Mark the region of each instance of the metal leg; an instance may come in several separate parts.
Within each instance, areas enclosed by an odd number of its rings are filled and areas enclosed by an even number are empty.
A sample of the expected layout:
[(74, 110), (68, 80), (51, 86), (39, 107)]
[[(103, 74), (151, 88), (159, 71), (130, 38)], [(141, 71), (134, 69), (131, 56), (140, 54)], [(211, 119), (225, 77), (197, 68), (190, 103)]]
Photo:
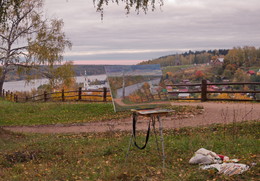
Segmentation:
[(156, 121), (155, 116), (153, 116), (151, 117), (152, 121), (152, 124), (154, 132), (156, 143), (158, 154), (160, 158), (160, 155), (161, 157), (159, 144), (156, 132), (155, 123)]
[[(129, 144), (125, 158), (125, 164), (126, 164), (128, 156), (129, 156), (129, 152), (131, 147), (134, 134), (134, 130), (132, 130), (131, 138), (130, 139)], [(134, 119), (135, 113), (132, 114), (133, 119)]]
[[(163, 168), (165, 168), (165, 158), (166, 160), (165, 151), (164, 143), (163, 132), (163, 124), (161, 120), (160, 119), (160, 115), (154, 116), (156, 115), (150, 115), (150, 120), (148, 121), (152, 121), (152, 124), (154, 131), (156, 142), (158, 152), (159, 156), (163, 156), (162, 157)], [(157, 137), (155, 125), (156, 119), (158, 120), (159, 124), (160, 139), (162, 148), (161, 149), (162, 155), (160, 152), (159, 142)], [(129, 144), (125, 158), (125, 164), (126, 164), (129, 154), (133, 141), (134, 133), (134, 131), (133, 131), (130, 139)]]
[(127, 157), (128, 159), (130, 149), (132, 144), (133, 134), (132, 134), (130, 139), (128, 148), (125, 158), (125, 164), (127, 161)]
[(161, 139), (162, 149), (162, 156), (163, 164), (163, 168), (165, 168), (165, 156), (164, 145), (163, 130), (163, 126), (162, 121), (161, 121), (159, 116), (156, 118), (158, 118), (159, 124), (160, 135)]

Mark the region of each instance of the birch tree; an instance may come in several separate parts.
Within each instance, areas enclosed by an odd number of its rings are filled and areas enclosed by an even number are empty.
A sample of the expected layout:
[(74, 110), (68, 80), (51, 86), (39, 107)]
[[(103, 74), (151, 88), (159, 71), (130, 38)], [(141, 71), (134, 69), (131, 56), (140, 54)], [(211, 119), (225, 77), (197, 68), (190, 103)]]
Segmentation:
[(3, 86), (7, 73), (13, 70), (17, 70), (20, 72), (24, 72), (28, 73), (31, 69), (36, 69), (41, 65), (48, 65), (48, 67), (53, 68), (55, 63), (61, 62), (63, 53), (67, 47), (71, 48), (71, 42), (67, 40), (65, 34), (62, 30), (63, 26), (63, 21), (59, 19), (53, 19), (49, 20), (44, 18), (42, 9), (43, 7), (43, 0), (13, 0), (12, 3), (5, 3), (4, 12), (1, 16), (0, 33), (0, 96), (2, 93)]

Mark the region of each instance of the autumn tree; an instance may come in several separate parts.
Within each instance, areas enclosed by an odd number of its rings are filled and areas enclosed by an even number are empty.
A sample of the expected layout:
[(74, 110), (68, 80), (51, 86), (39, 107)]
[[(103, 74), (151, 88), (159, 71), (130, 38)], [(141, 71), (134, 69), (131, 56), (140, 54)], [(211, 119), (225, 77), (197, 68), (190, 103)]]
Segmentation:
[(236, 69), (235, 65), (233, 64), (228, 64), (225, 69), (223, 73), (223, 74), (225, 77), (230, 79), (231, 78), (232, 78), (235, 73)]
[(257, 61), (257, 51), (255, 47), (247, 46), (246, 45), (243, 49), (245, 60), (245, 66), (248, 67), (255, 65), (256, 65)]
[(196, 81), (197, 80), (202, 80), (205, 76), (205, 75), (202, 71), (198, 70), (195, 72)]
[[(2, 16), (3, 21), (0, 25), (0, 96), (2, 93), (3, 86), (7, 73), (12, 70), (16, 70), (27, 73), (31, 70), (39, 68), (40, 65), (45, 65), (49, 67), (48, 70), (52, 70), (57, 62), (61, 62), (63, 57), (62, 54), (65, 50), (66, 47), (71, 47), (71, 42), (67, 40), (65, 34), (62, 30), (63, 26), (63, 21), (58, 19), (49, 20), (44, 18), (42, 10), (43, 6), (43, 0), (13, 0), (12, 3), (5, 4), (5, 13), (9, 16)], [(47, 75), (46, 71), (43, 75)]]
[(57, 90), (65, 89), (68, 90), (74, 86), (71, 85), (75, 85), (76, 81), (75, 78), (75, 74), (73, 68), (73, 63), (71, 62), (67, 62), (63, 65), (56, 67), (58, 68), (45, 67), (49, 69), (48, 71), (44, 71), (46, 75), (44, 76), (47, 77), (49, 79), (49, 83), (48, 88), (49, 86), (49, 91), (56, 89)]
[[(229, 50), (228, 54), (225, 56), (224, 63), (224, 69), (227, 65), (232, 64), (236, 64), (237, 66), (241, 66), (242, 64), (241, 57), (242, 59), (241, 54), (241, 49), (239, 48), (234, 48), (230, 50)], [(240, 54), (240, 58), (239, 56)]]
[(238, 67), (242, 67), (243, 66), (248, 67), (256, 65), (259, 65), (260, 57), (260, 53), (259, 55), (260, 49), (256, 49), (255, 47), (251, 46), (245, 46), (243, 47), (234, 47), (233, 49), (229, 50), (228, 54), (225, 57), (224, 63), (224, 67), (229, 64), (234, 64)]
[(239, 68), (239, 69), (236, 70), (234, 75), (234, 79), (233, 82), (248, 82), (250, 80), (250, 76), (245, 72)]
[(17, 11), (19, 7), (20, 1), (21, 0), (0, 0), (0, 24), (5, 23), (5, 21), (7, 17), (7, 12), (8, 6), (9, 8), (11, 4), (16, 11)]

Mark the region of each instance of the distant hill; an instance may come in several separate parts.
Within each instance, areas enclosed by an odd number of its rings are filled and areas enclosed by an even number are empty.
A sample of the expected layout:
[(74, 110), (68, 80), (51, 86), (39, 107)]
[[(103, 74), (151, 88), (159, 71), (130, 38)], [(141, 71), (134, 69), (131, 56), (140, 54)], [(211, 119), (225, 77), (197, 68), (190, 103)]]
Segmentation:
[(209, 63), (213, 55), (214, 56), (224, 56), (228, 54), (229, 50), (230, 49), (221, 49), (217, 50), (213, 50), (191, 51), (190, 49), (190, 51), (179, 54), (174, 54), (160, 57), (152, 60), (144, 61), (140, 63), (141, 65), (148, 64), (159, 64), (163, 67), (170, 66), (184, 65), (195, 64), (200, 64)]
[(74, 67), (75, 75), (78, 76), (85, 75), (85, 70), (86, 72), (86, 74), (89, 75), (96, 75), (105, 74), (105, 70), (104, 66), (106, 65), (74, 65)]
[[(106, 65), (74, 65), (75, 76), (80, 76), (85, 75), (85, 70), (87, 75), (94, 75), (105, 74), (105, 71), (104, 66)], [(17, 73), (17, 69), (14, 68), (14, 70), (8, 73), (7, 78), (6, 76), (6, 81), (13, 81), (24, 80), (25, 78), (25, 76), (24, 75), (20, 75)], [(33, 71), (31, 74), (32, 75), (34, 75)]]

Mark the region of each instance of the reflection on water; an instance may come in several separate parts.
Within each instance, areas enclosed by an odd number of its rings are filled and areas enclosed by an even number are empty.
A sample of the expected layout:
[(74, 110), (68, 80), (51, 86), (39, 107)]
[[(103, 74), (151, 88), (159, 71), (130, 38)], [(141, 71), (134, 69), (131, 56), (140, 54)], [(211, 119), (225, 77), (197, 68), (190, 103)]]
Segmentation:
[[(10, 90), (11, 92), (20, 91), (29, 91), (34, 88), (36, 89), (41, 85), (49, 83), (47, 79), (38, 79), (36, 80), (29, 82), (31, 83), (26, 83), (26, 81), (25, 80), (19, 81), (5, 82), (3, 88), (6, 90)], [(89, 78), (91, 81), (96, 79), (101, 80), (102, 80), (106, 79), (106, 75), (104, 74), (100, 75), (98, 75), (88, 76), (88, 80)], [(79, 83), (83, 83), (85, 80), (85, 76), (77, 76), (76, 78), (76, 82)]]

